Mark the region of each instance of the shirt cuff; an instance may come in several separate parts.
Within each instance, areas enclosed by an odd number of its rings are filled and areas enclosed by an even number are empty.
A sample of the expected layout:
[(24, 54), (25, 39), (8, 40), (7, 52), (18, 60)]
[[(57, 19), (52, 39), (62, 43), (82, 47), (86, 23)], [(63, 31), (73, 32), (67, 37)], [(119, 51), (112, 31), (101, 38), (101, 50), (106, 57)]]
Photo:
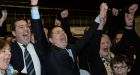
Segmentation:
[(99, 16), (98, 16), (95, 18), (95, 22), (100, 24), (101, 22)]
[(38, 9), (38, 7), (32, 7), (31, 10), (31, 15), (32, 19), (40, 19), (40, 15)]

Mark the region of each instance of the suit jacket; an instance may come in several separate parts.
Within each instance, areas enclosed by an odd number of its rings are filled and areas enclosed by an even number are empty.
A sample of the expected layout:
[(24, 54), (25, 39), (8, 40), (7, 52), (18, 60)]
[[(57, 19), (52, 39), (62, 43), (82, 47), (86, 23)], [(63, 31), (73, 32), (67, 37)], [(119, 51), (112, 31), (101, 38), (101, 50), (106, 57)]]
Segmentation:
[[(24, 63), (22, 51), (20, 47), (17, 42), (16, 42), (12, 44), (11, 47), (11, 51), (12, 55), (11, 62), (10, 62), (14, 68), (15, 69), (19, 71), (17, 72), (21, 72), (22, 71), (24, 67)], [(37, 54), (39, 58), (41, 66), (41, 75), (46, 75), (46, 71), (44, 57), (43, 51), (40, 50), (42, 49), (38, 46), (41, 46), (38, 44), (34, 44), (34, 47)]]
[(32, 24), (33, 28), (32, 26), (33, 29), (32, 29), (36, 38), (36, 39), (41, 40), (42, 40), (42, 46), (40, 47), (44, 48), (44, 51), (46, 51), (46, 55), (47, 71), (47, 75), (80, 75), (78, 66), (77, 61), (77, 52), (81, 50), (82, 50), (82, 49), (87, 43), (88, 42), (89, 42), (93, 35), (98, 25), (98, 24), (94, 22), (93, 25), (92, 24), (90, 28), (87, 32), (89, 33), (85, 34), (85, 36), (73, 47), (72, 47), (68, 45), (67, 49), (71, 49), (72, 53), (73, 53), (74, 61), (72, 61), (72, 59), (68, 54), (66, 50), (64, 49), (59, 48), (53, 45), (49, 45), (45, 38), (46, 38), (44, 33), (43, 28), (39, 19), (35, 20), (32, 20)]
[(87, 56), (88, 60), (87, 58), (88, 62), (88, 65), (86, 66), (89, 66), (90, 71), (91, 75), (107, 75), (107, 72), (103, 62), (100, 56), (99, 52), (100, 46), (100, 42), (102, 34), (102, 31), (98, 30), (97, 32), (96, 30), (95, 37), (94, 35), (91, 41), (87, 47), (86, 51), (88, 51), (87, 54), (88, 52)]

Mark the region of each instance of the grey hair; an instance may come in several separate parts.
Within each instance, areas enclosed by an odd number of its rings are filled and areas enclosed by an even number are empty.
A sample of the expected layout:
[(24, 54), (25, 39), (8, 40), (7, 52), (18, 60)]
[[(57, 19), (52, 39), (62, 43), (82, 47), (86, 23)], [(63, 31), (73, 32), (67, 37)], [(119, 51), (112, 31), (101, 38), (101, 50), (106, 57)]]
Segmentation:
[(102, 38), (103, 37), (107, 38), (110, 44), (111, 47), (112, 45), (111, 41), (108, 35), (104, 34), (102, 34)]

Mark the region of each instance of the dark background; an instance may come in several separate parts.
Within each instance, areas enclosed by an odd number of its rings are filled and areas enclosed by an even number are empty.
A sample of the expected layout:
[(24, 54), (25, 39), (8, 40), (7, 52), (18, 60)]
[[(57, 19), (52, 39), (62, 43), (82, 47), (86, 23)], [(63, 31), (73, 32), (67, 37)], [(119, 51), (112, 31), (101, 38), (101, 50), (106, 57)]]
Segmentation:
[[(75, 15), (81, 14), (84, 15), (92, 15), (93, 13), (97, 13), (100, 5), (103, 2), (107, 2), (109, 7), (110, 8), (114, 7), (122, 9), (128, 5), (133, 2), (135, 2), (139, 3), (138, 1), (140, 0), (39, 0), (39, 7), (40, 5), (41, 9), (45, 9), (50, 10), (57, 11), (62, 9), (65, 8), (69, 9), (71, 12), (76, 13), (78, 12), (79, 13)], [(20, 10), (22, 8), (26, 7), (27, 8), (30, 4), (30, 0), (1, 0), (0, 2), (1, 2), (0, 4), (1, 8), (7, 8), (11, 10), (12, 9), (16, 10)], [(46, 12), (48, 13), (51, 11)], [(140, 12), (140, 10), (137, 11)], [(23, 6), (25, 7), (21, 7), (22, 6)], [(20, 9), (18, 9), (19, 7)], [(53, 13), (52, 11), (51, 13)]]
[[(99, 7), (102, 2), (106, 2), (108, 5), (110, 12), (111, 10), (111, 8), (114, 7), (120, 9), (126, 10), (125, 8), (129, 5), (136, 2), (139, 4), (140, 4), (138, 1), (140, 1), (140, 0), (39, 0), (39, 7), (42, 17), (44, 17), (46, 22), (45, 25), (50, 25), (54, 24), (54, 19), (56, 18), (56, 14), (60, 13), (61, 10), (65, 9), (69, 9), (69, 20), (70, 26), (89, 26), (93, 18), (95, 18), (99, 12)], [(0, 12), (3, 9), (7, 9), (8, 11), (8, 16), (4, 25), (5, 34), (7, 34), (6, 31), (6, 24), (12, 24), (16, 18), (21, 17), (30, 17), (30, 0), (0, 0)], [(140, 7), (137, 12), (138, 15), (140, 15)], [(1, 17), (1, 12), (0, 15)], [(73, 22), (74, 20), (74, 24)]]

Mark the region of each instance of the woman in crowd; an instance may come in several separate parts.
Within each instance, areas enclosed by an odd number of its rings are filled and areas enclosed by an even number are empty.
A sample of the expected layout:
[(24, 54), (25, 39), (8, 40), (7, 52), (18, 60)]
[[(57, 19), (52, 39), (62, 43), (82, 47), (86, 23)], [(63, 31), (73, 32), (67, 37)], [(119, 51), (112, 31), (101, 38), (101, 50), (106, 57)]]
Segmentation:
[(0, 75), (13, 75), (14, 74), (14, 70), (12, 66), (10, 65), (9, 64), (11, 57), (11, 49), (9, 44), (8, 41), (1, 39), (0, 40)]

